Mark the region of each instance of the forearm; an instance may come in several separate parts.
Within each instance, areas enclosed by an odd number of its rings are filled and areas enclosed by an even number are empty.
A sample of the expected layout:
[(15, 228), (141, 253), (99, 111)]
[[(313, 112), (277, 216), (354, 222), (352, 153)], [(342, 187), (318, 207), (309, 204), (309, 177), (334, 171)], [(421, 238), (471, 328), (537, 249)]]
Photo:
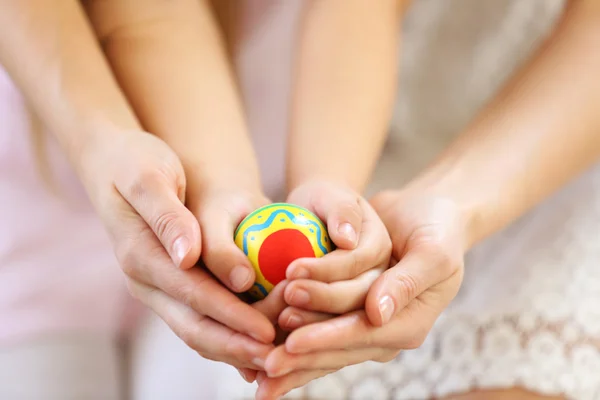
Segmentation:
[(590, 166), (600, 157), (600, 81), (597, 76), (600, 69), (600, 10), (593, 2), (574, 2), (564, 20), (547, 44), (482, 113), (479, 117), (442, 155), (427, 171), (408, 186), (407, 190), (419, 187), (453, 198), (462, 207), (469, 222), (467, 243), (471, 245), (508, 224)]
[(376, 1), (358, 0), (337, 0), (325, 1), (311, 0), (306, 7), (301, 34), (295, 77), (295, 87), (292, 107), (290, 135), (288, 143), (288, 187), (292, 189), (305, 181), (317, 179), (338, 181), (360, 191), (366, 186), (387, 135), (396, 89), (397, 61), (399, 30), (400, 2), (389, 0)]
[(91, 2), (88, 9), (106, 53), (121, 84), (143, 125), (168, 143), (179, 156), (186, 171), (189, 192), (200, 192), (204, 185), (232, 181), (261, 190), (257, 164), (246, 127), (240, 99), (221, 37), (206, 1), (182, 0), (168, 2), (152, 0), (110, 0)]
[(138, 123), (118, 87), (88, 25), (84, 14), (76, 0), (67, 0), (56, 2), (38, 0), (0, 1), (0, 61), (27, 99), (46, 127), (55, 134), (75, 166), (80, 169), (82, 158), (86, 156), (88, 148), (93, 147), (96, 139), (111, 132), (138, 128)]

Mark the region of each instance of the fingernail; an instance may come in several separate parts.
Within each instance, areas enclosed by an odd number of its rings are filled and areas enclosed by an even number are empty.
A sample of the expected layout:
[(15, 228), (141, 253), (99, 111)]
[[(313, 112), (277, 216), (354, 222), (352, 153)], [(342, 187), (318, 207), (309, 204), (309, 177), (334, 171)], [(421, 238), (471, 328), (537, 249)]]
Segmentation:
[(289, 277), (291, 279), (308, 279), (310, 275), (309, 272), (306, 268), (300, 267), (296, 267), (291, 270)]
[(381, 319), (383, 324), (388, 323), (391, 318), (394, 312), (395, 305), (391, 297), (386, 295), (380, 299), (379, 304), (379, 311)]
[(306, 290), (298, 288), (294, 290), (290, 299), (290, 303), (294, 304), (292, 305), (300, 306), (308, 304), (310, 300), (310, 296), (308, 292)]
[(233, 268), (230, 274), (230, 282), (233, 289), (240, 291), (244, 289), (250, 279), (251, 275), (249, 268), (242, 266), (237, 266)]
[(265, 364), (265, 360), (262, 359), (258, 357), (257, 357), (252, 360), (252, 362), (253, 364), (262, 369), (264, 369)]
[(357, 239), (357, 235), (355, 230), (351, 224), (349, 223), (344, 223), (340, 225), (338, 229), (338, 233), (349, 240), (353, 245), (356, 245)]
[(303, 321), (302, 317), (297, 314), (291, 314), (288, 318), (285, 326), (289, 328), (295, 328), (301, 325)]
[(184, 235), (175, 241), (173, 245), (172, 253), (174, 258), (173, 260), (176, 266), (179, 267), (188, 253), (190, 248), (190, 244), (188, 239)]

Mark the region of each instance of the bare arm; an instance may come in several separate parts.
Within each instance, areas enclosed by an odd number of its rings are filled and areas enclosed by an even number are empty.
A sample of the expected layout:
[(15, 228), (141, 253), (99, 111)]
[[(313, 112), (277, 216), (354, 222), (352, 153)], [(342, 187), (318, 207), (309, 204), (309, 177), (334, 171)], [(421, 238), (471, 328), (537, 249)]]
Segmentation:
[(207, 1), (187, 0), (162, 1), (158, 0), (87, 0), (87, 9), (105, 51), (123, 88), (144, 126), (167, 142), (182, 160), (188, 179), (188, 192), (193, 198), (203, 186), (227, 181), (260, 191), (260, 183), (258, 169), (246, 128), (241, 102), (237, 91), (224, 44)]
[[(139, 125), (125, 98), (118, 87), (80, 7), (76, 0), (53, 2), (41, 0), (24, 0), (20, 1), (2, 0), (0, 4), (0, 61), (14, 80), (45, 124), (57, 137), (72, 160), (85, 156), (87, 152), (83, 150), (99, 135), (118, 130), (139, 129)], [(74, 162), (75, 166), (81, 166), (80, 162)]]
[(452, 144), (430, 168), (407, 188), (423, 187), (432, 192), (453, 198), (462, 207), (470, 222), (467, 243), (472, 244), (509, 223), (597, 161), (600, 156), (600, 80), (598, 76), (600, 69), (600, 4), (592, 1), (574, 1), (551, 39), (482, 113), (476, 121)]
[(305, 181), (314, 179), (340, 182), (360, 192), (367, 183), (378, 157), (386, 135), (396, 90), (397, 58), (400, 9), (404, 3), (390, 0), (374, 1), (362, 0), (338, 0), (324, 1), (312, 0), (307, 3), (304, 17), (298, 57), (289, 145), (288, 186), (292, 189)]

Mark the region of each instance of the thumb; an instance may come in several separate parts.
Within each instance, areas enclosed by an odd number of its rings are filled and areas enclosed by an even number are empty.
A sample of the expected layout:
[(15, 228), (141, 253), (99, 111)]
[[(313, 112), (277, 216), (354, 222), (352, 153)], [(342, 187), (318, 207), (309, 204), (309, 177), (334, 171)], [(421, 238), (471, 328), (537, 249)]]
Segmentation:
[(159, 171), (142, 175), (132, 184), (124, 184), (117, 181), (116, 188), (124, 198), (144, 220), (160, 241), (175, 265), (185, 269), (193, 267), (199, 259), (201, 248), (201, 241), (199, 224), (195, 217), (185, 206), (178, 196), (178, 188), (176, 184), (169, 182)]
[(448, 257), (442, 256), (437, 252), (420, 249), (415, 249), (407, 252), (397, 264), (382, 274), (373, 284), (369, 290), (366, 301), (365, 307), (368, 319), (374, 326), (381, 326), (387, 323), (414, 299), (431, 287), (448, 278), (453, 273), (447, 272), (452, 265)]
[(238, 293), (246, 291), (251, 287), (255, 280), (255, 273), (248, 257), (237, 246), (234, 241), (234, 232), (237, 225), (247, 213), (223, 203), (216, 200), (210, 200), (200, 209), (199, 216), (203, 234), (203, 261), (207, 267), (216, 278), (231, 290)]
[(348, 250), (352, 250), (357, 247), (362, 226), (363, 214), (360, 204), (361, 198), (353, 192), (337, 189), (332, 190), (325, 186), (320, 186), (310, 195), (308, 204), (295, 203), (308, 208), (315, 212), (319, 218), (326, 222), (329, 235), (338, 248)]

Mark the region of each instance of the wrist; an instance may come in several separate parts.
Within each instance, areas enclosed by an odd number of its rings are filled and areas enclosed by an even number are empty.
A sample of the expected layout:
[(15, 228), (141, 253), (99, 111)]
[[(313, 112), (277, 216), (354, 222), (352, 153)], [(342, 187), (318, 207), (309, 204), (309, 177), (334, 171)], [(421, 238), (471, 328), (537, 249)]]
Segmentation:
[(447, 173), (437, 174), (432, 171), (418, 177), (400, 189), (380, 193), (374, 197), (373, 201), (383, 205), (383, 207), (394, 205), (404, 207), (409, 203), (436, 204), (435, 210), (453, 215), (452, 221), (457, 225), (457, 231), (460, 232), (463, 251), (467, 251), (482, 238), (485, 229), (481, 229), (484, 222), (482, 215), (482, 208), (466, 178), (462, 179), (460, 175), (455, 175), (447, 171)]
[(98, 180), (100, 175), (105, 175), (114, 166), (119, 152), (126, 150), (126, 141), (130, 141), (135, 135), (146, 134), (140, 130), (128, 130), (118, 128), (109, 124), (105, 124), (90, 123), (83, 126), (79, 126), (75, 131), (76, 133), (59, 139), (62, 147), (79, 177), (86, 183), (92, 183)]
[(235, 188), (253, 193), (262, 193), (262, 184), (258, 167), (246, 165), (235, 165), (219, 163), (217, 164), (201, 160), (196, 160), (183, 156), (181, 159), (186, 176), (190, 184), (194, 186), (198, 190), (209, 190), (228, 189)]
[(358, 183), (347, 177), (334, 174), (329, 175), (327, 174), (311, 174), (313, 175), (289, 176), (287, 182), (287, 192), (288, 196), (299, 188), (310, 186), (316, 186), (324, 184), (329, 185), (334, 185), (339, 187), (343, 187), (358, 193), (362, 193), (365, 185)]
[(237, 196), (247, 199), (254, 199), (253, 202), (260, 202), (268, 201), (267, 197), (264, 193), (258, 167), (247, 166), (217, 165), (187, 158), (183, 158), (182, 162), (186, 177), (188, 198), (193, 202), (199, 203), (205, 198), (223, 194)]

